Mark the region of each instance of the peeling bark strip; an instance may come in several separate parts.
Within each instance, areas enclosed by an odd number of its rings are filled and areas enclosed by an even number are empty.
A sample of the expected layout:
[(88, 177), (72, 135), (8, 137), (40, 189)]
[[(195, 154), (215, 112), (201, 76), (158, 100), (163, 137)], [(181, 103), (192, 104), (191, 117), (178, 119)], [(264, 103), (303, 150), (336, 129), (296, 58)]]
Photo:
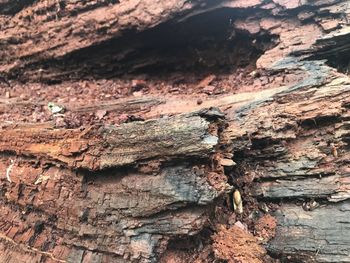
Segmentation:
[[(207, 157), (212, 153), (218, 142), (217, 134), (210, 135), (210, 123), (205, 117), (204, 111), (202, 117), (195, 114), (164, 118), (142, 122), (134, 122), (121, 125), (117, 127), (94, 127), (84, 130), (77, 129), (73, 130), (65, 130), (30, 127), (17, 129), (7, 129), (0, 131), (0, 152), (14, 152), (18, 155), (38, 157), (48, 161), (61, 163), (71, 168), (86, 168), (92, 170), (96, 170), (127, 165), (134, 165), (138, 162), (157, 158), (163, 160), (174, 158), (196, 157), (200, 158)], [(212, 117), (217, 118), (216, 112)]]
[(350, 180), (349, 175), (336, 175), (332, 176), (328, 176), (320, 179), (315, 178), (307, 179), (300, 179), (295, 181), (287, 180), (276, 180), (272, 182), (268, 182), (259, 184), (256, 194), (264, 197), (265, 198), (275, 199), (298, 198), (324, 198), (332, 202), (337, 202), (349, 199), (350, 197)]

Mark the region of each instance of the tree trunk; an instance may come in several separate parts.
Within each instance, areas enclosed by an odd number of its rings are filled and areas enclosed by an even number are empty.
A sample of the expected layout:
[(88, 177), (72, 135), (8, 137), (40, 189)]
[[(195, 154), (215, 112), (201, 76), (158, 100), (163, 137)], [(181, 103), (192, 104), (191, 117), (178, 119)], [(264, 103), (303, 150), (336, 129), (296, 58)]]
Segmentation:
[[(280, 262), (350, 262), (348, 217), (350, 190), (349, 182), (350, 100), (349, 56), (350, 44), (350, 4), (345, 0), (293, 1), (272, 0), (190, 1), (22, 1), (0, 0), (0, 210), (0, 262)], [(237, 210), (237, 190), (243, 201), (243, 214)]]

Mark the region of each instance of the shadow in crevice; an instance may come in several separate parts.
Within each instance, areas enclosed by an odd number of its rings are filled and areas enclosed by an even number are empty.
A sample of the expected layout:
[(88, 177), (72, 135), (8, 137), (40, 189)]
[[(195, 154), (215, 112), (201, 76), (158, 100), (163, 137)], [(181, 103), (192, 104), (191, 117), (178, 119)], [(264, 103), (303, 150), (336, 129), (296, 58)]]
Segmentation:
[(0, 14), (11, 15), (13, 15), (19, 12), (24, 8), (34, 3), (36, 1), (34, 0), (3, 0), (5, 1), (0, 1)]
[[(254, 68), (257, 60), (264, 52), (276, 44), (277, 37), (262, 33), (257, 35), (251, 35), (247, 32), (239, 31), (234, 29), (233, 22), (236, 18), (242, 17), (247, 14), (235, 9), (224, 8), (197, 15), (180, 22), (174, 20), (159, 25), (154, 28), (141, 32), (131, 30), (123, 33), (121, 37), (109, 40), (94, 46), (78, 50), (61, 58), (30, 65), (31, 69), (39, 68), (49, 73), (47, 81), (53, 82), (62, 79), (96, 79), (145, 74), (153, 77), (162, 76), (175, 72), (183, 74), (199, 74), (232, 72), (239, 68), (244, 68), (250, 66)], [(100, 30), (99, 34), (105, 34), (104, 30)]]

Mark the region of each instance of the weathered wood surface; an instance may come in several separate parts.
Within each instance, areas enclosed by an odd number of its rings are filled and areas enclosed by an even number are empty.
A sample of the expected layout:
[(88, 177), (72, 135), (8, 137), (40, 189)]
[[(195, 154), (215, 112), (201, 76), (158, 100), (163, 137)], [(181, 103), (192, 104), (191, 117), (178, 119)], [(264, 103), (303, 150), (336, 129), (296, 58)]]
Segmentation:
[[(264, 119), (264, 123), (257, 129), (250, 126), (247, 130), (252, 131), (256, 130), (257, 134), (252, 134), (251, 140), (262, 143), (265, 139), (271, 142), (269, 146), (249, 153), (253, 156), (271, 156), (269, 161), (262, 160), (255, 172), (263, 182), (257, 184), (256, 194), (266, 198), (274, 199), (279, 198), (326, 198), (332, 201), (340, 201), (348, 198), (348, 180), (349, 170), (347, 162), (349, 158), (348, 143), (350, 131), (348, 123), (349, 110), (348, 103), (350, 92), (350, 84), (348, 80), (338, 79), (319, 88), (308, 98), (307, 102), (294, 103), (283, 103), (279, 108), (279, 103), (270, 105), (267, 108), (274, 107), (275, 115)], [(278, 126), (280, 122), (277, 115), (283, 116), (283, 126)], [(302, 96), (303, 92), (298, 90), (298, 95)], [(272, 129), (264, 129), (268, 124)]]
[(350, 262), (349, 248), (350, 242), (349, 236), (350, 232), (348, 225), (349, 221), (350, 205), (348, 201), (343, 203), (333, 204), (318, 208), (312, 211), (306, 211), (299, 206), (284, 204), (276, 215), (279, 223), (277, 227), (278, 235), (271, 243), (268, 247), (272, 253), (279, 255), (282, 253), (284, 261), (289, 262), (295, 260), (298, 262)]
[[(347, 1), (323, 1), (301, 2), (293, 0), (290, 5), (284, 1), (259, 1), (255, 0), (245, 1), (239, 0), (210, 2), (201, 0), (189, 1), (121, 1), (58, 1), (2, 1), (2, 9), (5, 15), (1, 16), (0, 32), (0, 72), (7, 78), (53, 82), (69, 79), (87, 78), (92, 75), (99, 77), (109, 77), (156, 65), (167, 60), (160, 57), (143, 56), (142, 46), (150, 47), (158, 45), (149, 39), (162, 37), (171, 38), (171, 34), (167, 37), (167, 31), (160, 26), (169, 22), (168, 25), (185, 22), (196, 16), (217, 10), (232, 11), (224, 25), (232, 23), (232, 31), (246, 32), (254, 38), (260, 35), (277, 35), (280, 40), (277, 45), (269, 50), (258, 61), (257, 65), (262, 68), (268, 68), (276, 62), (292, 53), (308, 50), (310, 43), (323, 35), (340, 27), (347, 22)], [(298, 13), (296, 17), (289, 16), (288, 12), (293, 13), (295, 9)], [(253, 8), (257, 11), (253, 15), (249, 13), (249, 8)], [(176, 34), (176, 28), (170, 27), (171, 32)], [(248, 51), (241, 58), (249, 56)], [(137, 36), (136, 32), (146, 32)], [(159, 42), (167, 44), (167, 39)], [(240, 14), (240, 10), (248, 12)], [(180, 34), (179, 38), (187, 37)], [(308, 36), (303, 39), (303, 34)], [(302, 10), (304, 7), (308, 12)]]
[[(33, 167), (30, 159), (17, 158), (11, 168), (7, 177), (4, 172), (11, 164), (8, 156), (2, 155), (0, 164), (1, 176), (1, 231), (5, 235), (0, 237), (3, 250), (6, 256), (1, 258), (0, 262), (14, 262), (18, 254), (27, 255), (29, 262), (39, 262), (51, 259), (55, 262), (92, 262), (111, 262), (129, 262), (135, 260), (142, 262), (156, 261), (157, 253), (164, 251), (168, 240), (182, 235), (195, 235), (206, 223), (208, 218), (207, 207), (220, 195), (229, 189), (224, 183), (219, 190), (208, 184), (205, 171), (197, 168), (190, 164), (182, 164), (178, 166), (169, 166), (156, 175), (146, 175), (133, 170), (127, 171), (112, 171), (90, 174), (53, 167)], [(197, 175), (201, 171), (202, 177)]]
[[(349, 136), (350, 132), (349, 119), (350, 82), (348, 76), (343, 76), (322, 66), (318, 70), (327, 72), (323, 80), (314, 80), (315, 86), (307, 82), (277, 96), (270, 102), (264, 103), (255, 108), (246, 108), (239, 112), (242, 117), (238, 123), (232, 123), (232, 132), (228, 130), (233, 142), (233, 147), (236, 151), (238, 166), (243, 165), (246, 175), (253, 181), (252, 185), (256, 196), (260, 201), (281, 203), (280, 209), (275, 214), (279, 223), (276, 236), (267, 248), (274, 255), (287, 261), (294, 260), (298, 262), (350, 262), (349, 240), (347, 230), (347, 208), (349, 204)], [(310, 76), (318, 74), (310, 70)]]
[[(265, 33), (278, 36), (278, 42), (257, 60), (258, 70), (268, 70), (272, 76), (278, 72), (291, 81), (282, 85), (276, 80), (267, 83), (263, 91), (214, 97), (198, 105), (192, 96), (164, 96), (160, 103), (142, 102), (129, 112), (150, 111), (144, 116), (155, 119), (125, 124), (117, 127), (93, 127), (85, 130), (49, 129), (44, 124), (27, 128), (4, 125), (0, 133), (0, 148), (3, 153), (0, 162), (1, 187), (0, 240), (1, 262), (16, 262), (22, 259), (33, 262), (157, 262), (159, 256), (167, 250), (168, 241), (197, 234), (205, 227), (217, 199), (229, 189), (221, 165), (215, 166), (215, 155), (233, 154), (239, 173), (232, 171), (226, 172), (235, 184), (243, 189), (242, 194), (251, 193), (262, 202), (272, 202), (281, 206), (275, 214), (278, 220), (277, 235), (267, 247), (269, 251), (287, 261), (312, 262), (350, 262), (348, 223), (349, 189), (349, 138), (350, 82), (344, 61), (337, 63), (340, 57), (348, 58), (350, 6), (347, 1), (274, 1), (219, 1), (211, 6), (203, 1), (181, 2), (127, 1), (120, 3), (90, 1), (87, 7), (79, 1), (68, 1), (63, 10), (58, 2), (38, 1), (24, 9), (18, 2), (2, 1), (0, 44), (0, 70), (5, 79), (19, 77), (23, 80), (45, 81), (52, 79), (81, 78), (80, 66), (66, 67), (72, 55), (73, 61), (89, 47), (104, 48), (100, 43), (114, 39), (122, 40), (125, 29), (144, 30), (175, 18), (177, 22), (204, 11), (224, 6), (233, 10), (239, 9), (240, 16), (232, 20), (232, 27), (254, 38)], [(212, 106), (222, 107), (229, 125), (223, 132), (210, 117), (198, 113), (160, 118), (161, 114), (168, 115), (194, 111)], [(123, 112), (118, 103), (101, 105), (104, 110)], [(79, 106), (68, 110), (92, 112), (100, 108), (95, 105), (83, 107)], [(241, 174), (250, 179), (249, 183), (241, 184)], [(318, 203), (310, 210), (302, 203)], [(1, 109), (6, 111), (9, 107), (6, 99)], [(81, 70), (91, 73), (91, 64)], [(56, 68), (47, 61), (61, 62)], [(141, 168), (145, 161), (151, 167)], [(99, 171), (108, 167), (117, 169)], [(121, 54), (116, 52), (111, 60)], [(255, 7), (252, 15), (250, 7)], [(62, 164), (59, 169), (54, 164)]]
[[(349, 112), (350, 83), (348, 78), (339, 77), (316, 88), (310, 88), (303, 90), (295, 90), (276, 97), (273, 102), (264, 104), (251, 111), (246, 111), (239, 125), (235, 124), (232, 128), (233, 132), (227, 131), (233, 140), (233, 148), (240, 157), (235, 160), (238, 166), (243, 165), (246, 175), (251, 178), (255, 196), (264, 202), (276, 202), (282, 205), (276, 215), (279, 222), (275, 239), (268, 248), (275, 255), (288, 261), (293, 259), (299, 262), (349, 262), (350, 256), (346, 208), (349, 204), (349, 142), (350, 128), (348, 123)], [(290, 201), (299, 205), (289, 205)]]
[[(53, 79), (63, 75), (72, 77), (82, 69), (88, 67), (91, 73), (101, 67), (109, 67), (104, 61), (111, 59), (122, 61), (117, 68), (111, 68), (106, 71), (122, 70), (127, 62), (128, 55), (133, 53), (138, 45), (138, 39), (132, 38), (133, 42), (123, 40), (112, 47), (116, 52), (108, 54), (100, 54), (102, 60), (97, 63), (95, 53), (101, 53), (97, 50), (91, 50), (88, 55), (78, 53), (83, 49), (98, 45), (105, 45), (104, 49), (109, 48), (108, 41), (118, 38), (125, 35), (130, 37), (129, 32), (149, 29), (175, 18), (184, 18), (192, 12), (199, 12), (203, 10), (219, 8), (223, 5), (222, 0), (215, 4), (200, 0), (194, 1), (160, 1), (156, 2), (147, 0), (141, 1), (112, 1), (108, 0), (100, 1), (52, 1), (35, 1), (25, 8), (25, 4), (16, 3), (14, 4), (9, 1), (2, 2), (2, 11), (11, 14), (4, 17), (1, 25), (0, 44), (1, 48), (0, 55), (1, 60), (0, 71), (10, 76), (22, 79)], [(71, 55), (76, 55), (86, 62), (77, 67), (69, 67), (75, 61), (70, 59)], [(52, 71), (44, 66), (56, 59), (56, 70)], [(91, 69), (90, 63), (95, 64)], [(19, 72), (24, 75), (19, 76)], [(88, 59), (92, 56), (93, 60)]]
[[(84, 168), (92, 170), (97, 170), (128, 165), (134, 165), (142, 161), (148, 161), (154, 159), (160, 159), (166, 161), (170, 159), (190, 157), (205, 158), (210, 156), (218, 142), (218, 127), (210, 132), (210, 122), (204, 117), (212, 111), (208, 110), (201, 113), (181, 116), (164, 118), (142, 122), (135, 122), (123, 124), (117, 127), (92, 127), (85, 129), (65, 130), (44, 128), (33, 126), (27, 128), (23, 127), (17, 128), (9, 127), (0, 131), (1, 140), (0, 145), (0, 152), (14, 152), (20, 156), (33, 156), (55, 162), (62, 163), (71, 168)], [(220, 112), (213, 111), (209, 118), (220, 118)]]
[[(347, 231), (348, 227), (346, 209), (349, 203), (349, 140), (350, 128), (348, 123), (349, 115), (350, 82), (348, 77), (334, 75), (330, 70), (323, 85), (293, 90), (277, 96), (272, 102), (265, 103), (252, 110), (244, 110), (240, 124), (232, 124), (232, 133), (227, 130), (233, 140), (233, 148), (240, 157), (236, 161), (239, 166), (244, 164), (246, 175), (254, 181), (251, 185), (254, 189), (255, 194), (262, 202), (276, 202), (282, 205), (276, 214), (278, 225), (276, 236), (268, 248), (271, 253), (288, 261), (293, 259), (299, 262), (349, 262), (350, 252), (348, 245), (349, 240)], [(289, 205), (290, 201), (299, 205)]]

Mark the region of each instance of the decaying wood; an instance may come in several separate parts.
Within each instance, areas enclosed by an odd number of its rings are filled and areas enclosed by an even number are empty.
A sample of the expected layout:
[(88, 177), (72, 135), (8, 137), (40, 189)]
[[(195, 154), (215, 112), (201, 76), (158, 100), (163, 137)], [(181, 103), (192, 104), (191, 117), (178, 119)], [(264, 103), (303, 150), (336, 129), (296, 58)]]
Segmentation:
[[(276, 215), (279, 222), (277, 229), (278, 235), (269, 246), (270, 251), (277, 254), (282, 253), (285, 260), (290, 261), (295, 260), (305, 262), (349, 262), (349, 231), (347, 226), (349, 215), (349, 202), (333, 204), (318, 208), (312, 211), (305, 211), (299, 206), (284, 204)], [(280, 247), (283, 246), (283, 252)]]
[[(250, 48), (259, 45), (260, 58), (255, 57), (257, 68), (252, 74), (254, 90), (236, 90), (237, 94), (216, 94), (203, 101), (188, 95), (163, 95), (110, 101), (100, 105), (95, 103), (87, 105), (67, 103), (67, 113), (94, 114), (98, 109), (119, 114), (141, 114), (147, 120), (120, 124), (116, 126), (101, 123), (73, 129), (55, 127), (52, 123), (34, 124), (2, 123), (0, 133), (0, 242), (1, 262), (85, 262), (157, 262), (172, 240), (197, 235), (206, 227), (215, 210), (215, 203), (233, 188), (227, 184), (228, 179), (240, 190), (244, 205), (250, 194), (260, 201), (279, 208), (272, 212), (278, 222), (276, 236), (266, 247), (270, 254), (287, 261), (308, 262), (350, 262), (348, 219), (349, 202), (350, 80), (348, 73), (349, 28), (350, 8), (348, 1), (333, 0), (317, 1), (216, 1), (212, 3), (205, 1), (101, 1), (68, 1), (63, 5), (58, 1), (0, 1), (0, 65), (1, 81), (8, 90), (15, 78), (24, 81), (53, 82), (80, 79), (90, 75), (98, 79), (162, 64), (165, 58), (152, 55), (136, 56), (151, 44), (144, 40), (176, 25), (180, 25), (200, 15), (223, 9), (231, 13), (227, 22), (230, 27), (229, 37), (244, 33), (252, 42)], [(10, 114), (20, 109), (47, 106), (47, 101), (5, 98), (0, 100), (0, 113)], [(239, 54), (248, 49), (239, 46), (232, 53), (251, 58), (249, 54)], [(272, 43), (265, 44), (260, 38), (268, 38)], [(254, 212), (244, 206), (244, 213)], [(221, 158), (234, 161), (222, 163)]]
[[(222, 193), (209, 185), (205, 177), (199, 178), (190, 164), (168, 167), (155, 176), (142, 174), (132, 170), (127, 172), (119, 171), (102, 172), (95, 174), (86, 174), (58, 168), (33, 167), (28, 159), (17, 158), (11, 170), (11, 184), (2, 173), (1, 183), (2, 189), (12, 189), (4, 193), (7, 201), (1, 200), (1, 231), (7, 235), (0, 237), (5, 254), (9, 258), (15, 259), (18, 254), (28, 254), (28, 260), (35, 262), (47, 259), (59, 259), (65, 262), (86, 260), (91, 257), (98, 261), (110, 260), (120, 262), (127, 262), (131, 260), (148, 261), (156, 258), (155, 251), (162, 252), (168, 239), (181, 235), (193, 235), (201, 229), (207, 220), (206, 206)], [(1, 159), (1, 170), (5, 170), (8, 157), (4, 154)], [(223, 185), (222, 192), (227, 188)]]
[[(276, 214), (279, 223), (275, 239), (268, 248), (275, 256), (305, 262), (349, 262), (350, 251), (346, 248), (348, 245), (346, 221), (341, 219), (345, 212), (342, 207), (348, 207), (349, 193), (349, 137), (350, 131), (348, 123), (349, 111), (350, 82), (347, 77), (339, 77), (315, 88), (300, 89), (289, 92), (275, 98), (274, 102), (261, 105), (243, 117), (240, 125), (235, 124), (232, 129), (234, 133), (229, 132), (234, 144), (233, 148), (238, 149), (241, 161), (236, 160), (238, 165), (248, 165), (245, 171), (251, 178), (255, 178), (255, 183), (251, 184), (259, 200), (267, 202), (283, 202), (282, 206)], [(287, 203), (296, 202), (298, 206)], [(333, 154), (335, 146), (337, 154)]]
[[(79, 67), (74, 69), (68, 65), (72, 64), (64, 61), (71, 55), (79, 55), (79, 51), (104, 42), (108, 45), (107, 41), (121, 37), (131, 30), (142, 31), (154, 27), (175, 17), (179, 19), (184, 18), (192, 12), (202, 12), (207, 9), (214, 9), (222, 7), (224, 3), (209, 3), (200, 0), (194, 1), (169, 1), (165, 2), (143, 1), (112, 1), (108, 0), (100, 1), (62, 1), (49, 0), (35, 2), (26, 8), (21, 9), (21, 4), (16, 3), (12, 9), (11, 1), (5, 1), (3, 11), (13, 12), (12, 16), (6, 17), (1, 25), (1, 32), (0, 39), (2, 48), (0, 53), (1, 61), (0, 70), (10, 76), (22, 79), (53, 79), (63, 75), (73, 76), (80, 71)], [(127, 62), (123, 62), (137, 47), (138, 38), (134, 42), (124, 43), (125, 46), (118, 44), (112, 48), (116, 51), (112, 56), (111, 52), (108, 56), (100, 55), (106, 59), (121, 61), (117, 68), (108, 69), (108, 71), (119, 70), (123, 68)], [(86, 58), (88, 62), (80, 66), (83, 71), (85, 67), (92, 69), (89, 64), (93, 62), (95, 68), (102, 67), (109, 67), (102, 61), (99, 66), (93, 60), (89, 62), (89, 57), (94, 56), (97, 51), (91, 51)], [(56, 60), (57, 69), (53, 71), (47, 70), (42, 63), (46, 64), (53, 60)], [(140, 60), (139, 64), (146, 63)], [(24, 75), (19, 76), (19, 72)], [(23, 67), (27, 70), (22, 71)]]
[[(211, 163), (210, 158), (216, 151), (221, 114), (216, 108), (191, 114), (163, 118), (141, 122), (126, 123), (118, 127), (92, 127), (88, 129), (64, 130), (51, 128), (46, 125), (20, 125), (16, 128), (7, 125), (2, 131), (2, 158), (0, 171), (7, 171), (1, 174), (2, 189), (8, 189), (3, 192), (1, 231), (6, 234), (1, 238), (6, 261), (11, 261), (24, 254), (32, 262), (50, 260), (61, 262), (75, 262), (84, 260), (128, 262), (133, 261), (145, 262), (156, 261), (159, 253), (165, 250), (168, 241), (179, 236), (196, 234), (207, 224), (209, 213), (208, 209), (216, 198), (230, 190), (221, 174), (222, 170), (215, 171), (207, 162)], [(96, 172), (74, 171), (64, 168), (53, 168), (53, 164), (75, 169), (82, 167)], [(174, 162), (164, 168), (159, 167), (162, 161)], [(99, 171), (106, 168), (118, 168), (126, 166), (130, 167), (117, 170)], [(95, 155), (96, 160), (88, 156)]]
[(164, 118), (142, 122), (134, 122), (121, 125), (117, 127), (92, 127), (85, 129), (66, 130), (30, 127), (26, 128), (22, 127), (18, 129), (11, 127), (0, 131), (1, 140), (0, 151), (5, 152), (14, 152), (18, 155), (32, 156), (62, 163), (71, 168), (84, 168), (92, 170), (97, 170), (134, 164), (143, 160), (145, 161), (157, 158), (167, 160), (174, 158), (197, 157), (197, 158), (208, 157), (218, 143), (217, 128), (212, 136), (209, 131), (210, 123), (205, 119), (206, 113), (211, 118), (221, 117), (214, 109), (211, 115), (211, 110), (192, 115)]

